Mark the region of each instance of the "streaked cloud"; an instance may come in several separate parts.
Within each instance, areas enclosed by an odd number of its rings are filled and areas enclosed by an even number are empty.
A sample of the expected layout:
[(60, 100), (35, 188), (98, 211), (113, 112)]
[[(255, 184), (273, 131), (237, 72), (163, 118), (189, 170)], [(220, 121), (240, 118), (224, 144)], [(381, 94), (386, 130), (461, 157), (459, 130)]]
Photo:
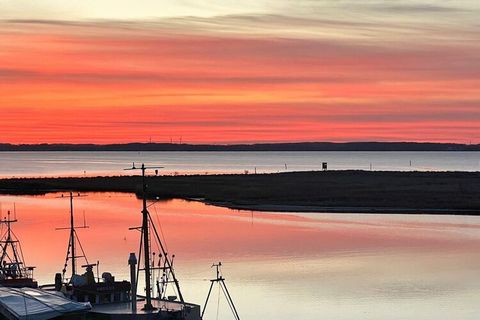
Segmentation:
[[(33, 8), (31, 14), (13, 14), (28, 3), (0, 2), (6, 9), (0, 16), (0, 79), (0, 124), (3, 142), (88, 142), (139, 141), (151, 137), (156, 141), (168, 141), (172, 135), (182, 135), (188, 142), (234, 142), (328, 140), (338, 141), (363, 140), (480, 141), (480, 26), (474, 18), (478, 13), (478, 5), (470, 1), (401, 1), (283, 1), (273, 3), (260, 1), (248, 13), (241, 7), (213, 1), (203, 7), (186, 1), (171, 7), (164, 17), (142, 15), (149, 7), (140, 0), (135, 19), (119, 10), (115, 20), (89, 16), (88, 8), (70, 8), (78, 16), (58, 15)], [(50, 0), (52, 11), (69, 11), (66, 5)], [(98, 7), (100, 13), (108, 1)]]

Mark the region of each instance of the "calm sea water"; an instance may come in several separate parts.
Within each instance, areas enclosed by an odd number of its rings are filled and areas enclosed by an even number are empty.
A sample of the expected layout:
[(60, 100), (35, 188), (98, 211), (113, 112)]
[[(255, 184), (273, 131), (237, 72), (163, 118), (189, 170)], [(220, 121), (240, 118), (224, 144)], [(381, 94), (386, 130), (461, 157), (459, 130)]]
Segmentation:
[[(153, 204), (150, 209), (153, 218), (162, 231), (170, 254), (176, 254), (175, 264), (185, 298), (190, 301), (203, 305), (214, 270), (210, 268), (213, 262), (221, 261), (224, 265), (223, 272), (242, 319), (311, 320), (317, 319), (354, 320), (416, 319), (421, 320), (455, 319), (470, 320), (478, 319), (480, 290), (480, 218), (468, 216), (330, 214), (320, 213), (268, 213), (237, 211), (179, 200)], [(100, 261), (100, 272), (110, 271), (119, 279), (128, 279), (128, 254), (138, 249), (139, 233), (127, 228), (141, 224), (140, 201), (131, 195), (110, 193), (93, 193), (75, 200), (77, 223), (83, 225), (83, 211), (90, 228), (77, 230), (90, 262)], [(58, 198), (57, 193), (40, 197), (28, 197), (0, 196), (2, 216), (16, 204), (18, 222), (14, 225), (16, 235), (21, 239), (27, 264), (36, 265), (36, 278), (42, 283), (53, 283), (54, 274), (63, 268), (69, 233), (55, 228), (69, 225), (69, 199)], [(233, 319), (224, 299), (215, 288), (205, 319)]]
[(128, 173), (123, 170), (133, 162), (160, 165), (166, 167), (161, 170), (161, 174), (208, 173), (244, 173), (245, 171), (262, 173), (269, 172), (320, 170), (323, 162), (327, 162), (329, 168), (334, 170), (355, 169), (366, 170), (435, 171), (480, 171), (480, 152), (94, 152), (0, 152), (0, 176), (50, 176), (65, 175), (74, 176), (103, 174), (108, 175), (116, 175)]

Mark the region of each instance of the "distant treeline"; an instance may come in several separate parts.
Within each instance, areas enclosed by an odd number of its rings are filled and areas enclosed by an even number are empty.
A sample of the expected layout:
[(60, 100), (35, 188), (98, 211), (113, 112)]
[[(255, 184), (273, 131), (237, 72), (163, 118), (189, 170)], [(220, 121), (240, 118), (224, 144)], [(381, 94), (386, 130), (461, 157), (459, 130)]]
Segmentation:
[(103, 145), (95, 144), (0, 144), (0, 151), (480, 151), (480, 144), (473, 145), (448, 143), (426, 143), (404, 142), (354, 142), (342, 143), (320, 142), (303, 142), (299, 143), (278, 143), (244, 144), (218, 145), (212, 144), (185, 144), (163, 143), (142, 143), (108, 144)]

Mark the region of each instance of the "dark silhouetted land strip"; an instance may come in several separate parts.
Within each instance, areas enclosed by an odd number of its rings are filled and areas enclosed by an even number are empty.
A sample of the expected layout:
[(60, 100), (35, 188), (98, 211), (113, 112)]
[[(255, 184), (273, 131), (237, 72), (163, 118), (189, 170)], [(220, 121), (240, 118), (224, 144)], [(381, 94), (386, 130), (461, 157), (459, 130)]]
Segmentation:
[[(380, 172), (358, 171), (324, 171), (269, 174), (168, 176), (148, 177), (149, 197), (194, 199), (201, 199), (205, 202), (237, 209), (249, 209), (269, 211), (312, 211), (335, 212), (371, 212), (480, 214), (480, 172)], [(141, 177), (136, 176), (118, 177), (64, 178), (38, 178), (4, 179), (0, 180), (0, 194), (41, 194), (52, 192), (71, 190), (81, 192), (131, 192), (140, 194)]]
[(136, 143), (99, 145), (93, 144), (0, 144), (0, 151), (480, 151), (480, 145), (455, 144), (451, 143), (426, 143), (404, 142), (352, 142), (342, 143), (320, 142), (300, 142), (298, 143), (279, 143), (245, 144), (217, 145), (213, 144), (186, 144), (164, 143)]

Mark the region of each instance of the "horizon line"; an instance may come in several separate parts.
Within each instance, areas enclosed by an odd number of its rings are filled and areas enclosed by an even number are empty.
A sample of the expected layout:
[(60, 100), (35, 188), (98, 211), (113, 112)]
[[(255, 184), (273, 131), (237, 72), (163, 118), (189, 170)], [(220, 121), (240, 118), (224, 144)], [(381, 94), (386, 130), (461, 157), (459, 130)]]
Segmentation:
[(122, 142), (102, 143), (87, 142), (81, 143), (61, 142), (25, 143), (20, 143), (0, 142), (0, 145), (21, 146), (39, 146), (44, 145), (51, 146), (60, 145), (79, 146), (86, 145), (101, 146), (124, 145), (140, 144), (145, 145), (177, 145), (200, 146), (238, 146), (247, 145), (251, 146), (256, 145), (276, 145), (299, 144), (420, 144), (449, 145), (472, 146), (480, 145), (480, 143), (441, 142), (425, 141), (375, 141), (364, 140), (360, 141), (345, 141), (341, 142), (329, 141), (307, 141), (285, 142), (243, 142), (221, 143), (198, 143), (176, 142), (159, 142), (151, 141), (147, 142), (143, 141)]

